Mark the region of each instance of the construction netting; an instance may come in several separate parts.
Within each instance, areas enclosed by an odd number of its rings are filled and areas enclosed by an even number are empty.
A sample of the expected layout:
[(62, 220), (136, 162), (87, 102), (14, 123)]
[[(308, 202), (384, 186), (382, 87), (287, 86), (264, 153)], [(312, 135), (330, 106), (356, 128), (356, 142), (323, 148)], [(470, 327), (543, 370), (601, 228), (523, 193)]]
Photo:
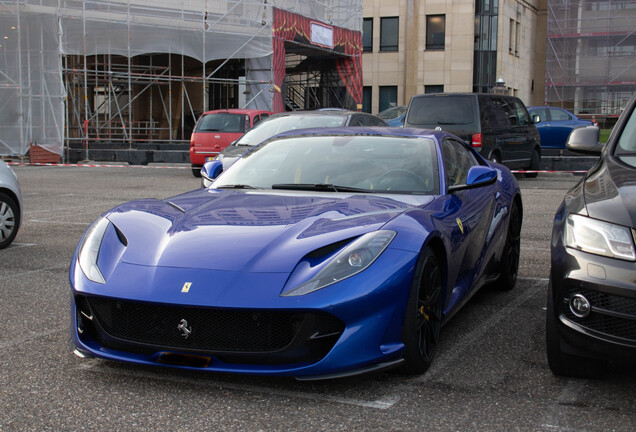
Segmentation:
[[(68, 113), (63, 75), (64, 56), (118, 55), (130, 58), (143, 54), (167, 53), (187, 56), (204, 63), (218, 59), (245, 59), (247, 67), (245, 82), (250, 94), (254, 95), (251, 108), (271, 108), (273, 91), (267, 88), (273, 86), (272, 65), (272, 37), (273, 9), (277, 8), (325, 23), (360, 32), (362, 24), (362, 0), (299, 1), (295, 0), (218, 0), (19, 0), (0, 3), (0, 90), (0, 155), (25, 155), (30, 145), (36, 143), (58, 154), (62, 154)], [(213, 74), (213, 70), (204, 71), (204, 78)]]
[(548, 4), (548, 31), (546, 67), (546, 102), (551, 105), (561, 106), (587, 118), (594, 118), (598, 121), (608, 121), (608, 127), (618, 116), (636, 90), (636, 34), (634, 22), (636, 22), (636, 2), (628, 0), (550, 0)]

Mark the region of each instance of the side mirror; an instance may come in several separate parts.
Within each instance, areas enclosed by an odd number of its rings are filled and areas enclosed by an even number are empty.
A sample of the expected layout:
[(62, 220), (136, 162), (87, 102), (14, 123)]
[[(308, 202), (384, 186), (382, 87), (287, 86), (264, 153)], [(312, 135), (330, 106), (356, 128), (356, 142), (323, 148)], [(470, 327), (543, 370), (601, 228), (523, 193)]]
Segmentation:
[(466, 186), (471, 187), (475, 187), (492, 183), (496, 180), (497, 176), (497, 171), (491, 167), (483, 166), (474, 166), (469, 169), (467, 176)]
[(535, 114), (533, 114), (532, 117), (532, 122), (533, 124), (537, 124), (537, 123), (541, 122), (541, 117), (539, 115)]
[(487, 166), (474, 166), (469, 169), (467, 176), (466, 184), (451, 186), (448, 188), (449, 192), (465, 189), (469, 189), (487, 185), (495, 182), (497, 178), (497, 170)]
[(221, 161), (217, 160), (212, 160), (204, 164), (201, 170), (202, 183), (202, 187), (206, 187), (210, 186), (216, 177), (218, 177), (223, 170), (223, 165)]
[(569, 151), (585, 154), (595, 154), (600, 155), (603, 148), (603, 144), (599, 142), (600, 130), (597, 126), (587, 126), (579, 128), (573, 129), (570, 134), (566, 143), (566, 147)]

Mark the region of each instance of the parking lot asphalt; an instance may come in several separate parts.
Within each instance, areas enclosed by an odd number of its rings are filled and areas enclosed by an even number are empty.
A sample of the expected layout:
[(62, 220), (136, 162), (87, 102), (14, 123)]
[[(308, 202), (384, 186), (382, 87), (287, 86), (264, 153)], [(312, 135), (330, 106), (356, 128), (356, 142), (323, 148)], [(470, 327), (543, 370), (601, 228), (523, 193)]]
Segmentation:
[(29, 430), (136, 430), (285, 431), (406, 431), (410, 430), (459, 431), (636, 431), (636, 371), (631, 364), (612, 363), (605, 378), (597, 380), (555, 378), (547, 368), (544, 339), (545, 299), (549, 266), (549, 241), (553, 215), (566, 190), (579, 178), (568, 174), (541, 174), (535, 180), (519, 177), (524, 207), (520, 278), (515, 289), (506, 293), (485, 287), (442, 329), (442, 341), (432, 367), (423, 375), (411, 378), (392, 371), (332, 381), (298, 382), (294, 380), (178, 371), (156, 367), (142, 367), (72, 356), (68, 344), (69, 262), (82, 233), (99, 214), (122, 202), (144, 197), (164, 198), (199, 187), (199, 180), (192, 176), (189, 167), (107, 167), (101, 168), (16, 166), (25, 205), (24, 221), (15, 243), (0, 254), (0, 431)]

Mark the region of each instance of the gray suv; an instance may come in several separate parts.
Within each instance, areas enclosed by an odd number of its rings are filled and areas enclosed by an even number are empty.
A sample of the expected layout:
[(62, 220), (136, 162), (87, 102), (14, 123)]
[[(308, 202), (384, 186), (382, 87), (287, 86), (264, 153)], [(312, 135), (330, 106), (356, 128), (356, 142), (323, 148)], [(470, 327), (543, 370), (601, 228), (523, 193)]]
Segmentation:
[[(512, 169), (540, 170), (541, 150), (539, 134), (534, 124), (539, 121), (538, 117), (531, 118), (523, 102), (515, 97), (492, 94), (464, 93), (417, 94), (410, 101), (404, 126), (429, 129), (439, 129), (453, 133), (474, 147), (484, 157), (492, 161), (503, 164)], [(536, 177), (537, 173), (525, 173), (529, 177)]]

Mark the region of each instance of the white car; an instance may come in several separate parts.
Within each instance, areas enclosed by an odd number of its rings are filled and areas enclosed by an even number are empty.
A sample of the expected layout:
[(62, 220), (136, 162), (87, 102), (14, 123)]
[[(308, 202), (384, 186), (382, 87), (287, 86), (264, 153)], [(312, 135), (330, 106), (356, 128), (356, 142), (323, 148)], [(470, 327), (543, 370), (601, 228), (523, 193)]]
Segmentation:
[(22, 204), (20, 190), (16, 174), (12, 168), (4, 162), (0, 160), (0, 249), (6, 248), (13, 241), (17, 234), (22, 218)]

